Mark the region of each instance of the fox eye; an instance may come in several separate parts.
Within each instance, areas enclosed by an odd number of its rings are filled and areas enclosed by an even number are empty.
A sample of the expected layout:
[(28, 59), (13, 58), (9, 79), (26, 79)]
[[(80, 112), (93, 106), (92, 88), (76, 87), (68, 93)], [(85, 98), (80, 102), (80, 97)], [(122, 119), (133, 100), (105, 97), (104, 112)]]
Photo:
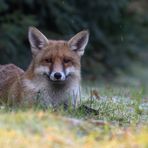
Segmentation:
[(47, 63), (52, 63), (52, 59), (47, 59), (49, 58), (43, 60)]
[(63, 61), (66, 65), (66, 63), (70, 63), (72, 61), (69, 59), (63, 59)]

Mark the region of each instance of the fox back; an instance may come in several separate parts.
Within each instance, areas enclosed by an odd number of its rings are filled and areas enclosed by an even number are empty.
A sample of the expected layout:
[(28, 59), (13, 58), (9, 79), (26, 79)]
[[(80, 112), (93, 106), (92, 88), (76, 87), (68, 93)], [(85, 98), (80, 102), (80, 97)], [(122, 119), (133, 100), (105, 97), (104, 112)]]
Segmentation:
[[(10, 91), (15, 83), (18, 82), (19, 84), (20, 78), (24, 73), (24, 71), (18, 67), (13, 64), (8, 64), (6, 65), (0, 65), (0, 103), (7, 103), (8, 101)], [(17, 92), (13, 92), (14, 95)], [(17, 91), (16, 88), (15, 90)]]
[(10, 99), (14, 100), (16, 99), (12, 97), (21, 97), (20, 104), (29, 104), (39, 103), (45, 106), (50, 106), (48, 105), (57, 106), (61, 104), (67, 104), (71, 103), (75, 106), (80, 97), (79, 90), (80, 92), (80, 83), (81, 77), (80, 73), (81, 67), (80, 61), (83, 54), (88, 41), (89, 35), (88, 31), (82, 31), (74, 36), (69, 41), (59, 40), (48, 40), (39, 30), (34, 27), (30, 27), (29, 30), (28, 36), (31, 47), (32, 55), (32, 61), (30, 65), (24, 74), (20, 75), (20, 79), (21, 83), (15, 82), (15, 86), (12, 87), (14, 91), (19, 89), (18, 94), (14, 96), (13, 91), (11, 91), (11, 95), (9, 95)]

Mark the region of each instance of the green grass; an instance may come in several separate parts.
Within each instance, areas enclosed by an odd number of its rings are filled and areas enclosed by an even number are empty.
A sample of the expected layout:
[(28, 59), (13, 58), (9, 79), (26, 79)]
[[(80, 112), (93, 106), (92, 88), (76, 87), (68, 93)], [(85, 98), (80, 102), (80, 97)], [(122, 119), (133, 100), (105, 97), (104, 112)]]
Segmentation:
[(40, 111), (29, 110), (27, 111), (21, 111), (13, 112), (1, 113), (0, 120), (0, 147), (36, 147), (92, 147), (96, 147), (100, 146), (107, 147), (112, 145), (112, 147), (127, 146), (133, 145), (146, 147), (148, 145), (147, 138), (148, 134), (148, 130), (146, 126), (142, 127), (134, 128), (136, 127), (128, 128), (123, 128), (118, 126), (108, 124), (101, 126), (97, 124), (93, 124), (88, 121), (79, 121), (75, 119), (68, 118), (64, 118), (61, 116), (56, 114), (52, 114), (46, 110), (46, 112)]
[[(81, 102), (81, 106), (75, 109), (69, 108), (65, 111), (62, 107), (55, 111), (52, 109), (46, 109), (35, 106), (31, 109), (23, 108), (13, 108), (1, 106), (0, 111), (0, 147), (16, 147), (16, 145), (19, 147), (85, 147), (96, 147), (100, 146), (107, 147), (118, 147), (122, 146), (129, 147), (133, 146), (142, 147), (148, 147), (148, 140), (147, 142), (148, 135), (148, 129), (146, 125), (148, 124), (148, 112), (147, 108), (143, 106), (143, 101), (142, 99), (144, 95), (140, 88), (135, 89), (131, 88), (123, 87), (117, 88), (113, 85), (107, 86), (100, 86), (92, 88), (93, 87), (87, 88), (82, 98), (85, 100)], [(94, 88), (97, 94), (98, 93), (101, 99), (96, 99), (94, 95), (89, 96)], [(147, 102), (144, 101), (146, 105)]]

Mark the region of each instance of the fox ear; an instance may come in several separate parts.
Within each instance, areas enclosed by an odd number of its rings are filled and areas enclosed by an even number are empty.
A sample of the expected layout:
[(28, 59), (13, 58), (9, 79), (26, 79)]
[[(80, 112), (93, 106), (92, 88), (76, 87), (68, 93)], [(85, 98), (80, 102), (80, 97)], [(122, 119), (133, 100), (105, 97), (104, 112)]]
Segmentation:
[(48, 40), (37, 28), (33, 27), (29, 27), (29, 29), (28, 36), (31, 47), (32, 53), (35, 55), (44, 47), (48, 44)]
[(84, 53), (84, 51), (89, 39), (89, 32), (87, 31), (82, 31), (78, 33), (68, 41), (69, 46), (71, 50), (75, 51), (79, 56), (82, 56)]

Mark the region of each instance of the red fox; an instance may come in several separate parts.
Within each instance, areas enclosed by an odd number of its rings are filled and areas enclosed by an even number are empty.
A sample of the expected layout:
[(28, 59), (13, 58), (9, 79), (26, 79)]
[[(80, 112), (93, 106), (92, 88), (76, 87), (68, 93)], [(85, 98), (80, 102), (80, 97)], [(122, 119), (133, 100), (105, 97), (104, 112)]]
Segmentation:
[(62, 40), (48, 40), (38, 29), (34, 27), (30, 27), (28, 32), (28, 36), (31, 48), (32, 54), (32, 62), (28, 68), (25, 72), (18, 67), (12, 64), (4, 65), (0, 65), (0, 101), (6, 103), (10, 105), (24, 105), (31, 106), (34, 104), (39, 103), (45, 106), (52, 106), (56, 107), (61, 104), (66, 104), (67, 106), (69, 102), (75, 106), (80, 97), (80, 85), (81, 75), (80, 73), (81, 69), (81, 65), (80, 63), (81, 57), (84, 53), (84, 51), (89, 39), (89, 31), (82, 31), (78, 33), (68, 41)]

